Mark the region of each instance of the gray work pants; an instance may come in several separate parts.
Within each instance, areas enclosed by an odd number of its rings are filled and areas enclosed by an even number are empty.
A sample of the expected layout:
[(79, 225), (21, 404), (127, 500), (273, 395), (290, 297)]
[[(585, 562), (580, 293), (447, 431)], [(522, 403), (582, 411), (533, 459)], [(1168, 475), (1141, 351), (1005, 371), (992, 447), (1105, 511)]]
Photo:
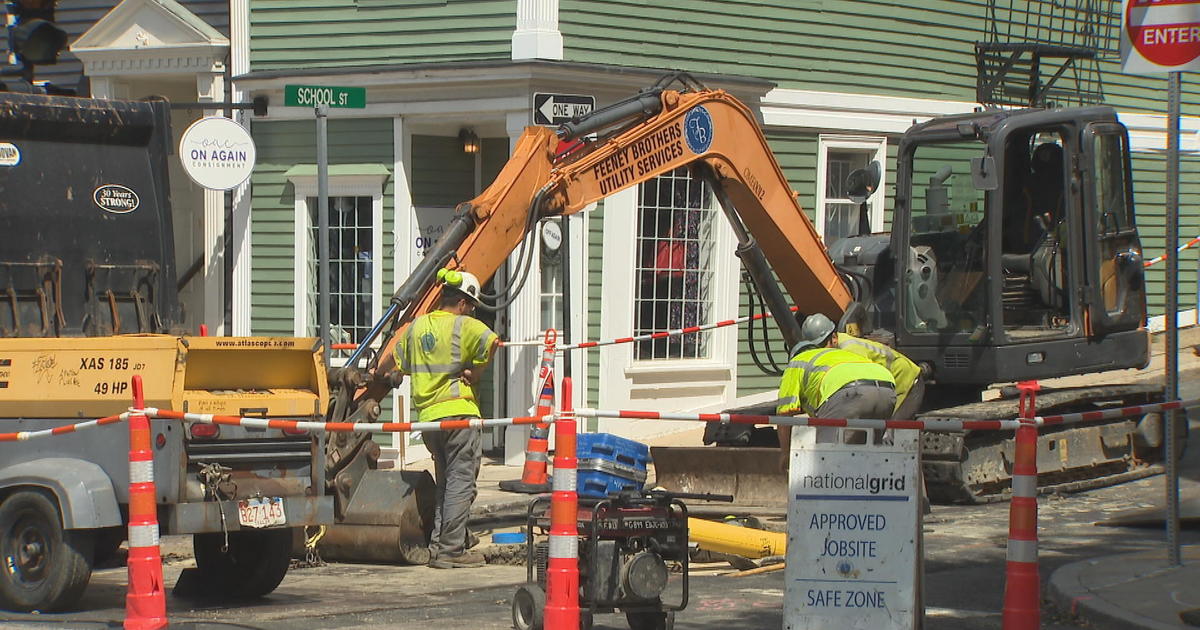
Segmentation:
[[(457, 556), (465, 552), (467, 540), (467, 524), (469, 511), (477, 495), (476, 480), (480, 470), (482, 447), (481, 431), (477, 429), (428, 432), (423, 433), (423, 440), (430, 452), (434, 463), (436, 488), (435, 501), (435, 514), (429, 549), (433, 558), (440, 556)], [(460, 416), (439, 419), (446, 420), (473, 418), (475, 416)]]
[[(894, 389), (872, 383), (850, 383), (838, 390), (825, 401), (816, 412), (815, 417), (822, 418), (841, 419), (845, 418), (858, 419), (890, 419), (895, 408), (896, 394)], [(817, 443), (828, 443), (835, 442), (839, 429), (835, 427), (817, 427)], [(860, 440), (852, 440), (853, 433), (847, 433), (847, 443), (865, 443), (865, 432), (859, 431)]]

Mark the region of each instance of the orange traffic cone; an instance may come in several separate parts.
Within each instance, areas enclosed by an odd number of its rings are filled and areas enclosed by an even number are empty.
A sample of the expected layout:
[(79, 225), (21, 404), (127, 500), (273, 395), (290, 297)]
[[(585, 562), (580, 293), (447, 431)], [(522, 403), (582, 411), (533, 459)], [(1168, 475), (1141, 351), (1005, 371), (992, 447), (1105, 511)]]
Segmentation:
[[(153, 475), (153, 460), (148, 417), (139, 414), (129, 416), (130, 445), (129, 464), (130, 474), (128, 540), (128, 587), (124, 627), (128, 630), (153, 630), (168, 627), (166, 611), (155, 497), (156, 490)], [(144, 408), (144, 397), (141, 376), (135, 375), (132, 383), (134, 408)]]
[(1002, 620), (1002, 630), (1037, 630), (1040, 626), (1040, 584), (1037, 551), (1037, 449), (1038, 431), (1033, 419), (1036, 415), (1036, 394), (1038, 386), (1035, 380), (1019, 383), (1021, 393), (1020, 404), (1022, 418), (1030, 421), (1017, 428), (1012, 479), (1012, 498), (1010, 504), (1010, 528), (1007, 552), (1006, 575)]
[[(521, 479), (501, 481), (498, 485), (501, 490), (529, 494), (545, 493), (551, 491), (547, 474), (549, 423), (540, 423), (532, 426), (525, 452), (525, 460)], [(553, 365), (555, 357), (556, 332), (552, 329), (547, 331), (539, 374), (542, 384), (535, 413), (539, 418), (551, 414), (554, 402), (554, 386)]]

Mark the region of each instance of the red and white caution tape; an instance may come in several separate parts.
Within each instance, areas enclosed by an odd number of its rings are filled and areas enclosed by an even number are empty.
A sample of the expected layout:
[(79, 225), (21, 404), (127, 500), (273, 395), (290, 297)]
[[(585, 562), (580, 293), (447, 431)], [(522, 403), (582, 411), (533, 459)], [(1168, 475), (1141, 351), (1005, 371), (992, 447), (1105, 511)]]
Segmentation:
[(0, 442), (22, 441), (59, 435), (64, 435), (95, 427), (118, 423), (127, 420), (131, 413), (127, 412), (118, 415), (61, 426), (49, 429), (17, 432), (0, 433)]
[[(118, 423), (127, 420), (130, 414), (145, 414), (151, 418), (262, 429), (366, 433), (426, 432), (520, 425), (532, 425), (555, 421), (555, 415), (420, 422), (380, 423), (338, 423), (256, 418), (189, 413), (151, 408), (131, 410), (122, 414), (42, 430), (0, 433), (0, 442), (24, 441), (72, 433), (90, 428)], [(688, 413), (580, 408), (575, 410), (575, 416), (582, 417), (712, 422), (734, 424), (839, 427), (874, 429), (914, 429), (938, 432), (959, 432), (969, 430), (1014, 430), (1021, 425), (1021, 420), (970, 420), (933, 418), (921, 420), (830, 419), (813, 417), (714, 413)], [(1143, 415), (1165, 411), (1200, 407), (1200, 398), (1038, 417), (1033, 421), (1040, 426), (1088, 422)]]
[(580, 417), (669, 420), (676, 421), (696, 421), (735, 424), (828, 427), (839, 427), (881, 429), (916, 429), (943, 432), (959, 432), (967, 430), (995, 430), (1014, 429), (1021, 424), (1016, 420), (967, 420), (945, 419), (912, 420), (840, 419), (818, 418), (803, 416), (789, 416), (713, 413), (677, 413), (646, 411), (607, 410), (580, 408), (575, 413)]
[[(838, 427), (873, 429), (915, 429), (936, 432), (959, 432), (967, 430), (1014, 430), (1022, 424), (1022, 420), (968, 420), (935, 418), (920, 420), (832, 419), (801, 416), (789, 416), (711, 413), (680, 413), (580, 408), (574, 412), (581, 417), (713, 422), (731, 424)], [(1057, 425), (1134, 416), (1169, 410), (1200, 407), (1200, 399), (1184, 400), (1040, 417), (1033, 419), (1037, 425)]]
[(553, 416), (536, 416), (504, 418), (449, 420), (431, 422), (369, 423), (298, 421), (189, 413), (153, 408), (141, 410), (130, 410), (136, 413), (144, 413), (152, 418), (181, 420), (185, 422), (235, 426), (257, 429), (275, 429), (295, 431), (311, 431), (372, 433), (424, 432), (482, 428), (500, 426), (537, 424), (550, 421)]
[[(1186, 243), (1176, 248), (1175, 252), (1178, 254), (1200, 243), (1200, 236), (1197, 236)], [(1169, 258), (1170, 254), (1168, 253), (1144, 262), (1144, 267), (1148, 267), (1161, 262)]]
[[(714, 323), (656, 332), (633, 336), (600, 341), (590, 341), (558, 346), (558, 352), (603, 346), (637, 342), (642, 341), (660, 339), (687, 334), (692, 334), (723, 327), (731, 326), (772, 317), (770, 312), (720, 321)], [(521, 346), (542, 345), (543, 341), (537, 340), (525, 341), (503, 342), (503, 346)], [(794, 306), (789, 309), (792, 313), (797, 311), (799, 307)]]
[(1041, 416), (1037, 419), (1039, 425), (1058, 425), (1135, 416), (1165, 411), (1200, 407), (1200, 399), (1189, 399), (1166, 402), (1132, 406), (1066, 414)]

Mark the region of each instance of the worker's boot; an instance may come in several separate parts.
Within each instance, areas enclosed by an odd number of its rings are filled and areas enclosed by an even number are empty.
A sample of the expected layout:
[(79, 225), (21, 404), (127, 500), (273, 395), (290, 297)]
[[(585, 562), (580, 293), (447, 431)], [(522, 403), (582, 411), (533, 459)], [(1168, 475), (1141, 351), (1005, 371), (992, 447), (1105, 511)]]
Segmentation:
[(458, 555), (440, 555), (428, 563), (430, 567), (439, 569), (462, 568), (471, 568), (484, 566), (487, 562), (481, 553), (474, 551), (467, 551)]

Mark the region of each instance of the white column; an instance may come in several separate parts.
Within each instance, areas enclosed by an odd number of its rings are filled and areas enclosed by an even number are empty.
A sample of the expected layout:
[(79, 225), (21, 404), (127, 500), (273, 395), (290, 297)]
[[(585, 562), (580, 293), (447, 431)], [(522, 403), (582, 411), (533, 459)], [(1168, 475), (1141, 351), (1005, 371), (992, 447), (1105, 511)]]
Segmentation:
[[(405, 118), (397, 115), (393, 120), (393, 206), (394, 258), (393, 263), (394, 275), (390, 293), (395, 292), (403, 281), (408, 278), (412, 270), (410, 255), (415, 237), (415, 220), (408, 164), (412, 164), (411, 133), (405, 126)], [(407, 433), (394, 433), (392, 439), (392, 447), (400, 449), (402, 453), (400, 462), (401, 466), (429, 457), (424, 443), (413, 444), (414, 435)], [(392, 392), (396, 421), (407, 421), (414, 420), (408, 414), (411, 397), (410, 381), (406, 378), (401, 386)]]
[[(251, 225), (250, 221), (251, 203), (250, 184), (249, 180), (234, 190), (233, 199), (233, 295), (233, 335), (251, 335)], [(231, 76), (236, 77), (249, 72), (249, 0), (230, 0), (230, 50)], [(235, 110), (235, 118), (250, 130), (253, 114), (246, 110)], [(249, 94), (235, 83), (231, 86), (234, 102), (246, 102)]]
[[(207, 324), (211, 335), (224, 335), (224, 258), (223, 235), (224, 209), (224, 191), (204, 189), (204, 218), (203, 251), (204, 255), (203, 282), (205, 299), (204, 312), (201, 321)], [(224, 97), (224, 82), (219, 70), (214, 72), (196, 75), (198, 101), (221, 101)], [(206, 110), (203, 115), (218, 115), (218, 110)]]
[[(534, 403), (533, 384), (534, 371), (540, 358), (541, 349), (537, 347), (515, 347), (504, 350), (508, 355), (508, 372), (505, 376), (507, 384), (508, 415), (515, 416), (525, 415)], [(538, 302), (539, 272), (535, 251), (535, 263), (520, 297), (509, 307), (510, 323), (508, 337), (514, 340), (522, 340), (534, 338), (540, 330), (540, 311)], [(529, 429), (525, 426), (507, 428), (505, 432), (504, 449), (504, 464), (511, 466), (521, 466), (524, 462), (524, 453)], [(529, 112), (509, 112), (506, 117), (506, 129), (510, 142), (510, 155), (529, 121)], [(515, 252), (509, 259), (509, 269), (516, 269), (518, 263)]]
[(517, 25), (512, 37), (512, 59), (542, 59), (559, 60), (563, 59), (563, 38), (558, 28), (559, 0), (517, 0)]

